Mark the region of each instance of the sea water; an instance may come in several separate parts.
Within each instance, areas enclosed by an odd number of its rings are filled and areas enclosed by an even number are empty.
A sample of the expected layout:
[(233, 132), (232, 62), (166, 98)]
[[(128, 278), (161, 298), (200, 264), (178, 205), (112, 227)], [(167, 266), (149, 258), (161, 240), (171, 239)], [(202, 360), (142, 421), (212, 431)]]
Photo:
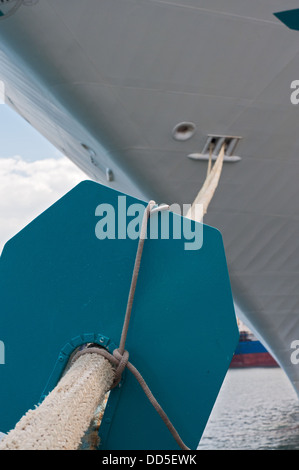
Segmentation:
[[(283, 450), (299, 449), (299, 399), (281, 368), (251, 368), (247, 369), (229, 369), (211, 415), (198, 447), (199, 450)], [(4, 436), (0, 431), (0, 440)]]
[(264, 368), (230, 369), (228, 372), (201, 440), (198, 449), (209, 450), (282, 450), (299, 449), (299, 400), (292, 386), (282, 370), (278, 368)]

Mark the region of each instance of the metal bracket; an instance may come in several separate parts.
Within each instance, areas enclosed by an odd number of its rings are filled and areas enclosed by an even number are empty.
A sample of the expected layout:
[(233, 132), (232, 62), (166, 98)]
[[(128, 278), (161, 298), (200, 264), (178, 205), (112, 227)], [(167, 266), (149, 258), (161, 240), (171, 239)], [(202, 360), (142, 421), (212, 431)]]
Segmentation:
[(58, 358), (48, 381), (39, 401), (41, 403), (44, 399), (55, 387), (59, 381), (67, 367), (68, 364), (74, 352), (79, 348), (84, 345), (88, 343), (94, 343), (106, 349), (111, 353), (113, 353), (113, 350), (118, 347), (107, 337), (99, 333), (87, 333), (75, 337), (65, 344), (58, 354)]

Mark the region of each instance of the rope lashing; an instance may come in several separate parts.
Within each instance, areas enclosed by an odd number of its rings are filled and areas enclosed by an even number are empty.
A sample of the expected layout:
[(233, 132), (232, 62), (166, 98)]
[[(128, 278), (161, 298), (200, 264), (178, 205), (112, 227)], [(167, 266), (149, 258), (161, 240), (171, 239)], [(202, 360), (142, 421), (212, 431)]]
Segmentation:
[(126, 340), (130, 321), (132, 308), (141, 261), (144, 244), (146, 238), (148, 219), (151, 213), (170, 209), (168, 205), (163, 205), (156, 207), (155, 201), (150, 201), (145, 210), (142, 222), (132, 278), (124, 321), (120, 341), (119, 347), (111, 354), (103, 348), (93, 347), (84, 349), (76, 354), (73, 359), (73, 362), (83, 355), (91, 353), (100, 354), (110, 361), (116, 368), (115, 378), (113, 383), (112, 388), (119, 384), (123, 372), (126, 367), (135, 377), (152, 405), (158, 413), (181, 449), (186, 450), (190, 450), (184, 443), (173, 425), (167, 415), (159, 404), (140, 373), (129, 361), (129, 353), (125, 349)]

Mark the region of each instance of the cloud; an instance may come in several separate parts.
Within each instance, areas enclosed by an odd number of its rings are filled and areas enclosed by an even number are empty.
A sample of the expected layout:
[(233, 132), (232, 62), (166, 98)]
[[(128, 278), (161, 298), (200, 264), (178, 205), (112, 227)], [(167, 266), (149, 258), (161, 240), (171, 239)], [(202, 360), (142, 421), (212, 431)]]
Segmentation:
[(5, 243), (31, 221), (81, 181), (89, 178), (69, 160), (65, 158), (39, 160), (32, 162), (23, 161), (21, 157), (16, 156), (12, 158), (4, 158), (0, 159), (0, 254)]

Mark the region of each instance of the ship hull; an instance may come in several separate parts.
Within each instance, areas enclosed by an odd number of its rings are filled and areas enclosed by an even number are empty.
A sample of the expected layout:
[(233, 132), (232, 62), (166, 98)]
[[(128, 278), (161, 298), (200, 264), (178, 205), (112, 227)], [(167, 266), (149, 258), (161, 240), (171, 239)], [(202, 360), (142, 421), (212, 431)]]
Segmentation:
[[(299, 167), (298, 108), (291, 103), (291, 84), (298, 76), (299, 45), (297, 31), (291, 31), (273, 15), (284, 6), (276, 0), (211, 0), (179, 2), (175, 0), (115, 0), (71, 0), (41, 0), (28, 6), (22, 5), (14, 15), (0, 23), (0, 79), (4, 81), (7, 103), (12, 107), (93, 179), (139, 198), (172, 204), (192, 204), (207, 175), (207, 161), (192, 161), (187, 155), (202, 152), (208, 135), (241, 136), (237, 163), (224, 164), (220, 182), (204, 222), (218, 228), (223, 236), (235, 302), (240, 309), (237, 314), (262, 341), (288, 376), (295, 389), (299, 394), (299, 368), (291, 362), (291, 343), (299, 338), (299, 297), (298, 282), (299, 260), (299, 202), (298, 181)], [(187, 141), (175, 140), (172, 130), (181, 122), (194, 122), (196, 133)], [(287, 9), (298, 8), (298, 0), (288, 0)]]
[(260, 367), (278, 367), (278, 365), (274, 358), (271, 355), (263, 346), (259, 341), (245, 341), (239, 343), (234, 355), (231, 363), (229, 368), (237, 368)]

